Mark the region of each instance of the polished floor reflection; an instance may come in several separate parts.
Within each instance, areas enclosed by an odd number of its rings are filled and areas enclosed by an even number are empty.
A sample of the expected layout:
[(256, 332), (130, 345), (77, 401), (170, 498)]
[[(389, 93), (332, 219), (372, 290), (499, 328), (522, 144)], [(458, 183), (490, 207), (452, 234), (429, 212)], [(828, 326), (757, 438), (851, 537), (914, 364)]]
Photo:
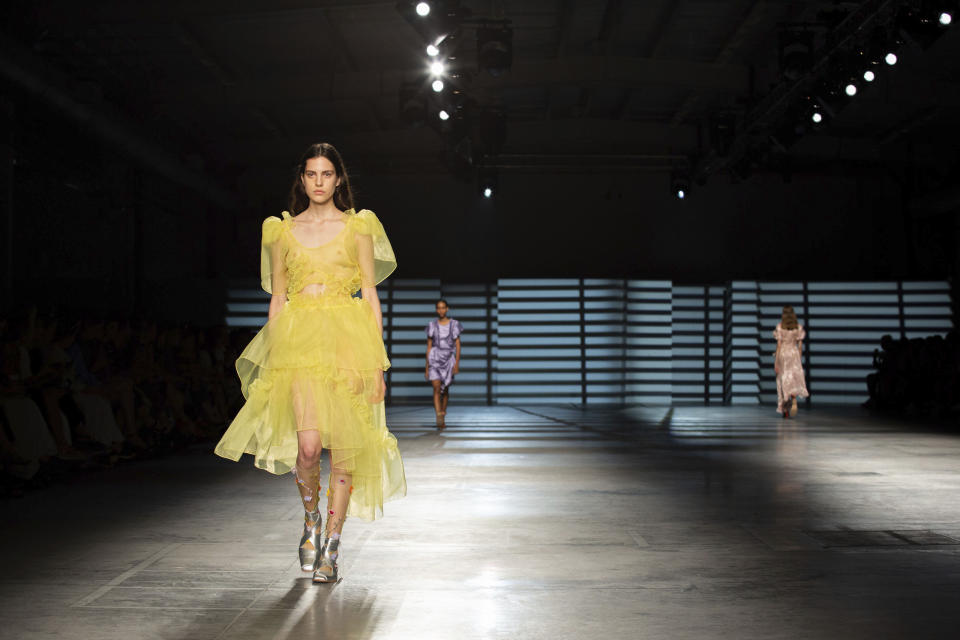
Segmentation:
[(436, 433), (429, 408), (396, 407), (389, 414), (406, 461), (410, 496), (386, 506), (386, 518), (371, 525), (348, 520), (344, 536), (341, 584), (314, 586), (296, 564), (301, 510), (293, 482), (203, 452), (122, 467), (1, 504), (0, 638), (317, 639), (337, 639), (780, 638), (954, 638), (960, 621), (960, 435), (907, 423), (874, 420), (854, 409), (818, 409), (785, 422), (768, 407), (584, 409), (569, 407), (451, 407), (446, 432)]

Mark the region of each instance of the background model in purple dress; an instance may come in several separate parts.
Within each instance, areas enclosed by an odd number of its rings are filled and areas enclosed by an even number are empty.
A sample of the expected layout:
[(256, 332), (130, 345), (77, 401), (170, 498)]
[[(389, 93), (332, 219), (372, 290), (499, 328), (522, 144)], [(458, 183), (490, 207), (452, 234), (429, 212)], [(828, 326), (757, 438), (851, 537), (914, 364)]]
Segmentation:
[(462, 327), (458, 320), (452, 319), (446, 325), (440, 324), (439, 319), (430, 321), (426, 329), (427, 337), (432, 340), (432, 346), (428, 358), (428, 380), (440, 380), (442, 389), (449, 387), (453, 380), (456, 349), (456, 341), (462, 332)]

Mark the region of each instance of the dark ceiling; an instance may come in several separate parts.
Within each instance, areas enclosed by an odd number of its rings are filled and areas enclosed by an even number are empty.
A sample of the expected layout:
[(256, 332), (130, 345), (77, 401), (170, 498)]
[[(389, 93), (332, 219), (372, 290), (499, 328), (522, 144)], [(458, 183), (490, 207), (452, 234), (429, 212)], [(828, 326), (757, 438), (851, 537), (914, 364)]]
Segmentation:
[[(88, 109), (126, 123), (130, 130), (222, 178), (238, 166), (247, 171), (289, 161), (308, 141), (327, 139), (349, 149), (350, 160), (400, 171), (413, 162), (435, 162), (446, 143), (431, 127), (407, 127), (399, 117), (398, 94), (402, 84), (426, 78), (423, 40), (391, 2), (330, 0), (210, 0), (202, 2), (40, 0), (5, 4), (4, 53), (7, 62), (43, 80)], [(811, 23), (820, 36), (860, 5), (893, 3), (797, 2), (782, 0), (519, 0), (465, 3), (477, 18), (508, 19), (513, 26), (513, 70), (498, 77), (474, 72), (461, 83), (480, 106), (502, 108), (508, 121), (502, 163), (543, 164), (575, 154), (613, 155), (627, 164), (695, 162), (709, 144), (703, 125), (720, 112), (747, 113), (778, 83), (777, 32), (785, 23)], [(955, 27), (925, 50), (908, 41), (898, 66), (885, 73), (820, 133), (800, 140), (789, 151), (797, 159), (879, 162), (902, 153), (897, 143), (905, 134), (915, 146), (914, 154), (936, 165), (956, 163), (955, 142), (960, 136), (960, 38)]]

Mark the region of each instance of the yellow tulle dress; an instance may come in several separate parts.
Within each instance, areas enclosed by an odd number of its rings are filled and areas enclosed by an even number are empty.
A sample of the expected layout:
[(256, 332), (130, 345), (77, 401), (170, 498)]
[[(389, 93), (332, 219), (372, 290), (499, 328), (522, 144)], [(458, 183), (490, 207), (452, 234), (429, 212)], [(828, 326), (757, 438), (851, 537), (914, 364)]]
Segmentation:
[[(318, 247), (303, 246), (290, 231), (295, 220), (285, 211), (282, 218), (268, 217), (262, 226), (261, 284), (268, 293), (287, 291), (286, 306), (268, 322), (243, 351), (236, 364), (246, 402), (224, 434), (214, 452), (236, 462), (244, 453), (253, 454), (255, 465), (277, 475), (293, 470), (298, 452), (298, 431), (316, 430), (331, 455), (332, 467), (351, 473), (353, 490), (346, 515), (371, 520), (382, 515), (382, 503), (406, 495), (406, 481), (396, 438), (387, 430), (380, 374), (391, 366), (371, 306), (354, 295), (359, 289), (381, 283), (396, 267), (395, 255), (381, 223), (371, 210), (346, 211), (346, 226), (334, 239)], [(322, 294), (305, 294), (302, 290), (310, 284), (322, 285)]]

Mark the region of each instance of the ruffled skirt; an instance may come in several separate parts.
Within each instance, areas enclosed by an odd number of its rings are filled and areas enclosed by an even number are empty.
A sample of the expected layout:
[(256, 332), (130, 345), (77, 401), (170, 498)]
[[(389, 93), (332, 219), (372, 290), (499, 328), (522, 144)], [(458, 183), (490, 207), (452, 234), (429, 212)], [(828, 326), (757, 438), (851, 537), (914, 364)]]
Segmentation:
[(236, 461), (245, 453), (253, 454), (255, 466), (279, 475), (293, 470), (298, 453), (298, 431), (316, 430), (330, 455), (332, 467), (351, 474), (353, 490), (347, 515), (371, 521), (382, 514), (382, 503), (406, 495), (405, 475), (396, 440), (386, 427), (380, 374), (390, 365), (370, 307), (360, 299), (344, 296), (315, 296), (301, 295), (292, 297), (283, 310), (262, 328), (235, 363), (246, 402), (214, 450), (218, 455)]

